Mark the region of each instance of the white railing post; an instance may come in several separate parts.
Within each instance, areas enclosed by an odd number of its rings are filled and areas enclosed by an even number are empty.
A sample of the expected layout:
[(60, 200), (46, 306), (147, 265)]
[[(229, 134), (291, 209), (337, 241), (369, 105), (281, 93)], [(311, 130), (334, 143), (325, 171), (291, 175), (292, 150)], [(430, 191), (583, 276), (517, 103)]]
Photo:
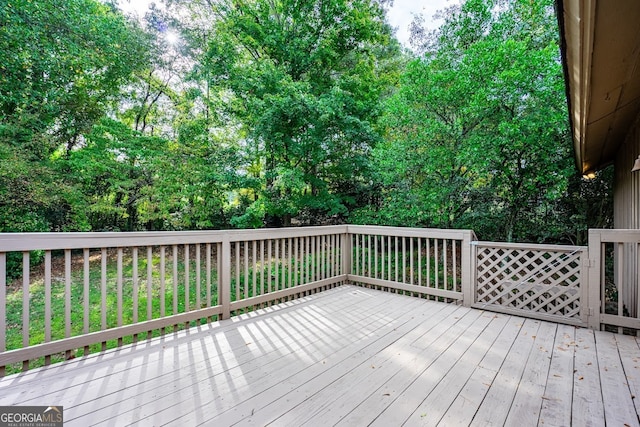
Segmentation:
[(463, 238), (461, 250), (461, 289), (463, 296), (463, 305), (466, 307), (470, 307), (475, 301), (475, 289), (473, 277), (474, 277), (475, 265), (475, 247), (472, 243), (472, 238), (473, 232), (469, 231), (466, 231)]
[(589, 269), (591, 264), (589, 252), (589, 248), (588, 247), (580, 252), (580, 319), (583, 324), (589, 326), (589, 281), (590, 273)]
[(343, 237), (341, 244), (342, 260), (342, 274), (347, 274), (347, 280), (350, 280), (348, 276), (353, 274), (352, 269), (352, 235), (349, 230), (349, 228), (347, 225), (347, 230)]
[(231, 247), (229, 234), (225, 233), (220, 244), (221, 256), (221, 264), (219, 274), (220, 280), (220, 284), (218, 292), (219, 294), (219, 305), (223, 308), (220, 317), (222, 319), (226, 319), (230, 318), (230, 311), (231, 297), (230, 293), (231, 287)]
[(603, 273), (602, 268), (603, 262), (602, 237), (599, 230), (589, 230), (588, 247), (588, 255), (589, 263), (588, 274), (587, 311), (588, 325), (590, 329), (600, 330), (601, 297), (602, 299), (601, 289), (603, 281), (602, 278)]

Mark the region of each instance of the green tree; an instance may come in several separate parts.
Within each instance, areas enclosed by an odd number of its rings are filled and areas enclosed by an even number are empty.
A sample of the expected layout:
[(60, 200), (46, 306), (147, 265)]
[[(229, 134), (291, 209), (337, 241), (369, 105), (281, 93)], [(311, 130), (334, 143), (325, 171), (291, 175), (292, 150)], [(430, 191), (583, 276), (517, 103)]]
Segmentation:
[(83, 228), (86, 224), (75, 222), (72, 205), (77, 202), (76, 193), (69, 182), (66, 167), (56, 163), (84, 144), (84, 136), (118, 98), (120, 90), (134, 71), (141, 68), (147, 61), (147, 38), (140, 28), (112, 8), (93, 0), (46, 0), (40, 1), (16, 0), (0, 4), (0, 168), (3, 172), (0, 178), (0, 230), (33, 230)]
[(378, 146), (374, 153), (383, 196), (377, 209), (359, 213), (361, 221), (374, 215), (402, 220), (408, 224), (441, 227), (468, 227), (476, 229), (483, 238), (535, 240), (539, 235), (530, 231), (540, 229), (557, 202), (566, 194), (567, 182), (572, 170), (563, 78), (559, 55), (557, 26), (552, 2), (468, 0), (459, 7), (449, 9), (442, 27), (430, 36), (421, 38), (424, 55), (409, 65), (397, 94), (389, 101), (382, 122), (387, 142)]
[(248, 188), (250, 205), (244, 214), (235, 218), (233, 223), (239, 226), (260, 225), (264, 219), (271, 225), (289, 225), (292, 218), (306, 216), (311, 223), (336, 215), (344, 215), (356, 201), (360, 183), (365, 179), (368, 155), (378, 136), (372, 124), (379, 113), (379, 103), (390, 71), (386, 59), (398, 54), (385, 21), (381, 4), (366, 0), (348, 1), (342, 0), (301, 2), (292, 0), (277, 1), (223, 1), (210, 4), (214, 19), (204, 63), (210, 83), (225, 94), (227, 111), (243, 125), (244, 131), (243, 149), (246, 163), (244, 172), (257, 180), (255, 188)]

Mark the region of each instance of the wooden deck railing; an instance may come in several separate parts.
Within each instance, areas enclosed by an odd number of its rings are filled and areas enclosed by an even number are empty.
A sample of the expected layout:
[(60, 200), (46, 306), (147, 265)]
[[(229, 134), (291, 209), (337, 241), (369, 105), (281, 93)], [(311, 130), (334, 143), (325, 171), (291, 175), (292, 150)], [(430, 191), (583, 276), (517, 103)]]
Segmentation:
[(486, 309), (595, 328), (610, 325), (624, 332), (624, 328), (640, 329), (638, 293), (638, 250), (640, 230), (592, 230), (589, 247), (476, 242), (474, 231), (422, 229), (344, 225), (340, 226), (278, 229), (188, 232), (96, 233), (0, 233), (0, 375), (10, 366), (10, 372), (98, 351), (183, 328), (222, 319), (269, 304), (347, 282)]
[(471, 258), (470, 243), (475, 237), (471, 230), (416, 229), (363, 226), (349, 226), (349, 242), (352, 256), (348, 278), (351, 282), (422, 295), (429, 295), (448, 302), (458, 302), (470, 301), (470, 293), (465, 297), (465, 293), (471, 289)]
[(640, 282), (639, 268), (640, 262), (640, 230), (608, 230), (589, 230), (589, 246), (590, 260), (589, 283), (589, 306), (590, 314), (589, 326), (596, 329), (602, 328), (624, 332), (624, 328), (640, 330), (640, 300), (639, 296)]
[(475, 262), (475, 286), (473, 307), (576, 325), (586, 325), (588, 312), (586, 307), (587, 291), (587, 276), (588, 248), (580, 246), (543, 245), (512, 243), (474, 242), (475, 254), (473, 258)]
[[(262, 305), (344, 282), (347, 278), (344, 260), (347, 226), (290, 229), (187, 232), (109, 233), (21, 233), (0, 235), (0, 370), (11, 364), (22, 363), (22, 370), (28, 369), (30, 362), (44, 357), (39, 363), (50, 364), (52, 355), (63, 354), (68, 358), (137, 340), (139, 335), (149, 337), (190, 325), (221, 319)], [(18, 275), (16, 281), (7, 279)]]

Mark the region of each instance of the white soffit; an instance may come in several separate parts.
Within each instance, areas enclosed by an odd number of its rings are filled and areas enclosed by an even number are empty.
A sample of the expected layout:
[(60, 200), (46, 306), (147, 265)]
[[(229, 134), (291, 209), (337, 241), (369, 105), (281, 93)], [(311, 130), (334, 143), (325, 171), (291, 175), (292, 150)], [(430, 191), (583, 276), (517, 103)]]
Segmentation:
[(640, 0), (563, 0), (559, 13), (563, 13), (565, 48), (564, 56), (566, 61), (576, 162), (582, 173), (592, 172), (613, 162), (618, 149), (623, 142), (640, 109)]

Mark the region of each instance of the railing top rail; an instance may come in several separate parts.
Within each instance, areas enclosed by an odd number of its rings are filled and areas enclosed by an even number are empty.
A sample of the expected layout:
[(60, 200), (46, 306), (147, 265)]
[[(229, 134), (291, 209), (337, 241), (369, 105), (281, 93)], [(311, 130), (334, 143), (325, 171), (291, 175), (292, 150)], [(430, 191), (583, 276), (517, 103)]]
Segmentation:
[(589, 236), (591, 237), (598, 236), (601, 242), (606, 242), (629, 243), (640, 242), (640, 229), (589, 229)]
[(588, 246), (557, 245), (547, 244), (521, 243), (492, 242), (488, 241), (475, 241), (471, 244), (481, 247), (501, 248), (510, 249), (528, 249), (544, 251), (569, 252), (582, 252), (588, 250)]
[(219, 243), (226, 239), (230, 241), (241, 241), (274, 238), (274, 239), (296, 237), (326, 235), (346, 232), (347, 226), (325, 226), (323, 227), (299, 227), (272, 229), (238, 230), (180, 231), (126, 232), (100, 232), (26, 233), (0, 233), (0, 252), (40, 250), (49, 250), (95, 248), (126, 247), (205, 243)]
[(230, 241), (242, 241), (268, 239), (274, 239), (300, 237), (323, 236), (321, 235), (342, 234), (347, 233), (347, 225), (335, 225), (331, 226), (292, 227), (284, 228), (275, 228), (244, 230), (228, 230)]
[(352, 233), (378, 235), (386, 235), (402, 237), (418, 237), (429, 238), (452, 239), (462, 240), (465, 238), (471, 239), (474, 235), (472, 230), (467, 230), (423, 228), (395, 227), (359, 225), (347, 225), (348, 233)]

